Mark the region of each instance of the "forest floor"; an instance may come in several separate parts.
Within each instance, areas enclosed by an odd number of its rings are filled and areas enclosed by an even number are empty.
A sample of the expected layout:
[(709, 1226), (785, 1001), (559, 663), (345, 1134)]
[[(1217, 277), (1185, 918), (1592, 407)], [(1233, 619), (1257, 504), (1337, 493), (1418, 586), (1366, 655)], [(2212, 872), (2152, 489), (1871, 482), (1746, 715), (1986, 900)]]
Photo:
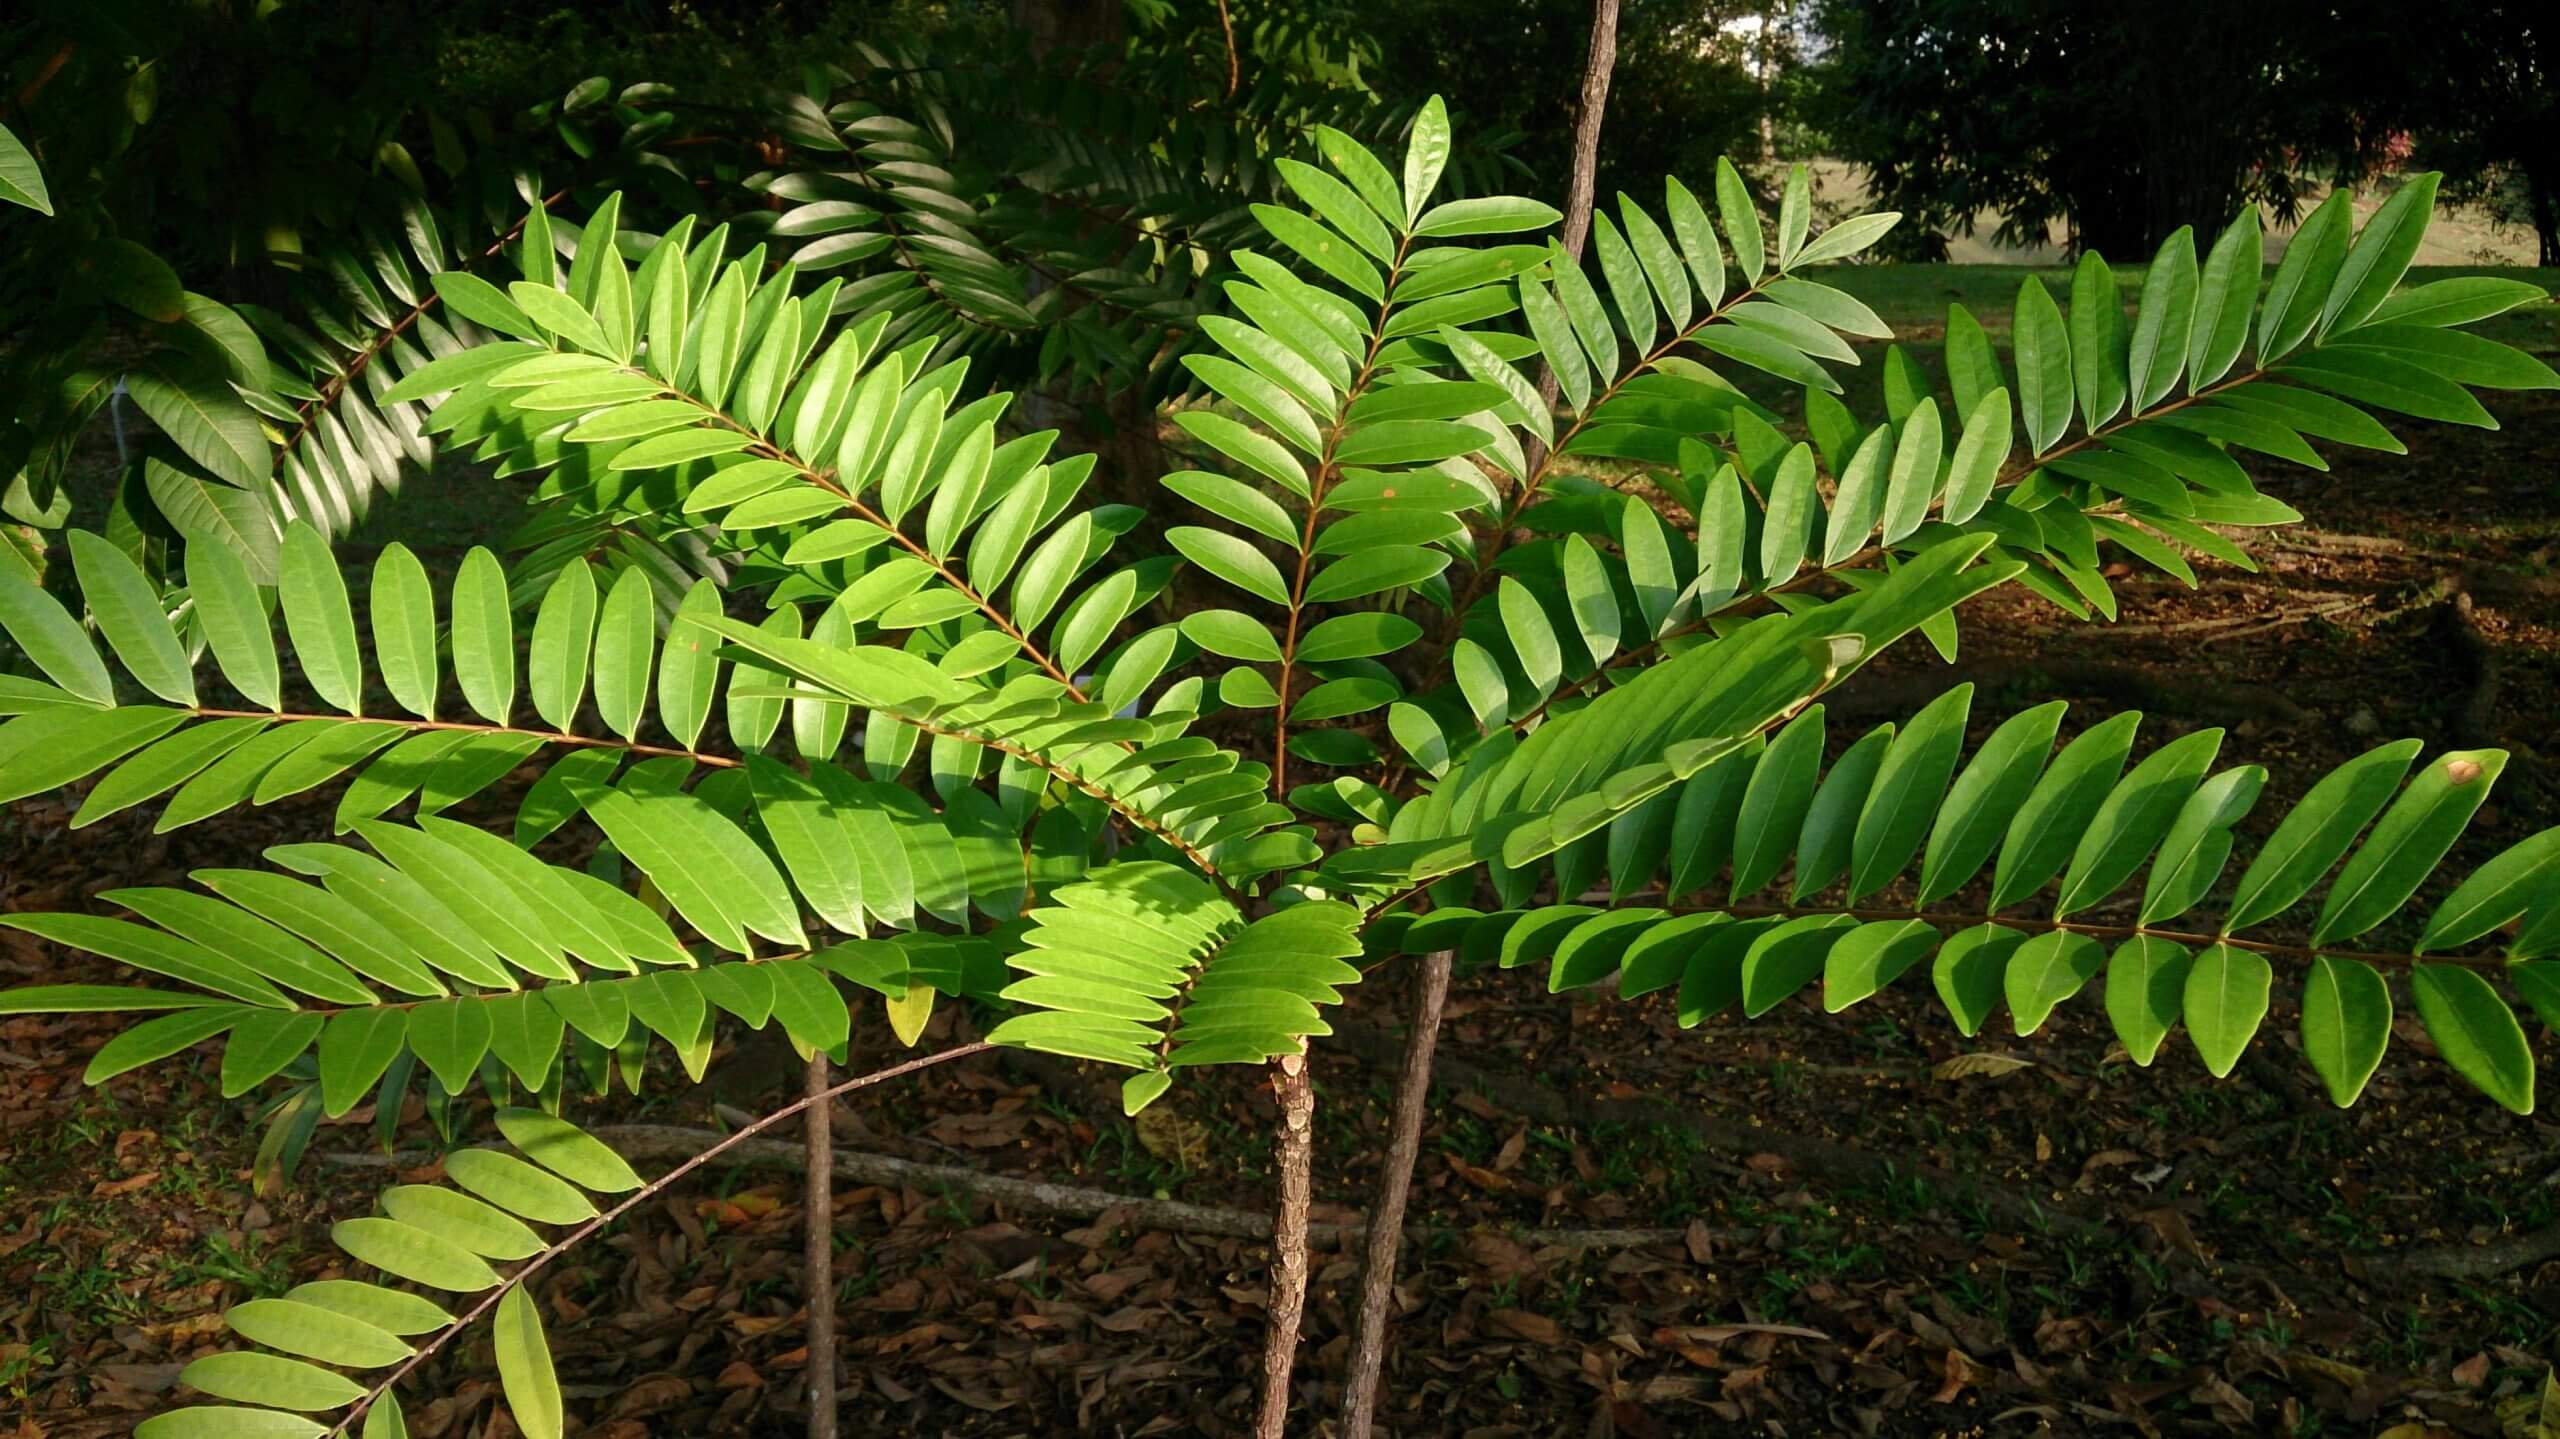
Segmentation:
[[(2539, 1392), (2560, 1338), (2560, 1124), (2498, 1111), (2448, 1072), (2410, 1021), (2360, 1105), (2335, 1111), (2294, 1055), (2290, 985), (2241, 1071), (2216, 1084), (2177, 1036), (2150, 1069), (2129, 1064), (2088, 994), (2032, 1038), (1960, 1035), (1914, 981), (1842, 1017), (1799, 1000), (1760, 1020), (1679, 1029), (1668, 1003), (1554, 994), (1523, 970), (1466, 977), (1452, 992), (1380, 1428), (1395, 1435), (2501, 1435), (2500, 1412)], [(2265, 466), (2261, 476), (2307, 523), (2257, 542), (2258, 574), (2201, 564), (2202, 588), (2129, 576), (2118, 624), (2080, 625), (2016, 591), (1976, 602), (1952, 667), (1914, 643), (1837, 693), (1849, 735), (1962, 679), (1978, 684), (1977, 724), (2053, 696), (2074, 701), (2074, 724), (2139, 707), (2152, 739), (2222, 724), (2224, 763), (2262, 762), (2293, 787), (2384, 737), (2507, 746), (2520, 757), (2465, 845), (2473, 863), (2560, 815), (2560, 395), (2497, 396), (2497, 432), (2408, 424), (2409, 457), (2343, 451), (2327, 474)], [(969, 1172), (1260, 1214), (1270, 1092), (1244, 1071), (1187, 1084), (1132, 1126), (1108, 1083), (1063, 1066), (988, 1054), (858, 1095), (835, 1111), (838, 1151), (934, 1166), (891, 1184), (842, 1179), (835, 1193), (846, 1435), (1240, 1434), (1262, 1325), (1263, 1248), (1253, 1240), (1147, 1226), (1122, 1207), (1070, 1217), (986, 1198)], [(0, 1019), (0, 1439), (109, 1435), (176, 1399), (177, 1370), (219, 1337), (219, 1310), (329, 1270), (326, 1220), (362, 1213), (394, 1171), (342, 1162), (376, 1153), (365, 1109), (327, 1126), (283, 1193), (253, 1192), (254, 1126), (204, 1051), (85, 1089), (76, 1076), (111, 1021)], [(556, 1267), (543, 1292), (571, 1406), (592, 1435), (799, 1433), (803, 1386), (799, 1179), (776, 1168), (714, 1170)], [(330, 800), (309, 796), (158, 838), (136, 817), (69, 833), (59, 799), (0, 811), (0, 909), (58, 908), (326, 832)], [(1384, 1133), (1404, 986), (1385, 980), (1359, 988), (1317, 1058), (1318, 1220), (1350, 1220), (1365, 1203)], [(748, 1039), (720, 1057), (707, 1091), (621, 1101), (580, 1118), (704, 1129), (796, 1093), (799, 1066), (775, 1044)], [(485, 1336), (447, 1351), (412, 1387), (410, 1430), (429, 1439), (509, 1436)], [(1333, 1411), (1344, 1360), (1357, 1254), (1337, 1243), (1320, 1251), (1299, 1383), (1303, 1433)], [(1958, 268), (1857, 272), (1858, 287), (1899, 323), (1932, 324), (1952, 291), (2002, 316), (2017, 273)], [(449, 562), (495, 509), (422, 480), (379, 523)], [(90, 971), (15, 931), (0, 933), (0, 985)], [(853, 1071), (895, 1062), (884, 1025), (857, 1026)], [(2560, 336), (2548, 306), (2520, 332), (2548, 355)], [(946, 1005), (924, 1043), (948, 1043), (969, 1020)]]

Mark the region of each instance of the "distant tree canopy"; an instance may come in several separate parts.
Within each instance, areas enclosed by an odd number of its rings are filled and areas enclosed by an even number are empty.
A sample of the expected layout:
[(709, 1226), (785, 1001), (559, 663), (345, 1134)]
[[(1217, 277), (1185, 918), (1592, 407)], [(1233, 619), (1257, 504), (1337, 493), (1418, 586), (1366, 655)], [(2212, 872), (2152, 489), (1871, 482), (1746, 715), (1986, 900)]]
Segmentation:
[(2476, 202), (2502, 220), (2529, 225), (2538, 237), (2539, 265), (2560, 267), (2560, 17), (2548, 0), (2465, 0), (2449, 6), (2430, 6), (2409, 20), (2412, 44), (2399, 52), (2425, 65), (2424, 77), (2411, 88), (2419, 111), (2419, 159), (2447, 171), (2452, 194)]
[[(1375, 77), (1399, 93), (1444, 93), (1479, 132), (1515, 131), (1521, 138), (1511, 151), (1529, 171), (1525, 189), (1560, 201), (1570, 168), (1570, 144), (1592, 9), (1590, 0), (1401, 0), (1377, 7), (1374, 22), (1382, 56)], [(1745, 40), (1726, 33), (1728, 22), (1764, 14), (1773, 7), (1748, 0), (1623, 0), (1596, 194), (1604, 204), (1639, 177), (1679, 176), (1693, 184), (1709, 179), (1717, 155), (1748, 156), (1760, 149), (1754, 133), (1765, 104)]]
[(2411, 79), (2388, 37), (2423, 20), (2375, 0), (2167, 0), (2096, 6), (2072, 0), (1818, 0), (1818, 23), (1831, 45), (1822, 76), (1827, 129), (1835, 152), (1872, 172), (1879, 200), (1914, 217), (1897, 233), (1921, 244), (1946, 231), (1968, 232), (1977, 211), (1998, 211), (2005, 232), (2037, 236), (2050, 221), (2065, 220), (2072, 244), (2122, 255), (2146, 253), (2177, 226), (2257, 200), (2291, 212), (2307, 186), (2368, 171), (2415, 112)]

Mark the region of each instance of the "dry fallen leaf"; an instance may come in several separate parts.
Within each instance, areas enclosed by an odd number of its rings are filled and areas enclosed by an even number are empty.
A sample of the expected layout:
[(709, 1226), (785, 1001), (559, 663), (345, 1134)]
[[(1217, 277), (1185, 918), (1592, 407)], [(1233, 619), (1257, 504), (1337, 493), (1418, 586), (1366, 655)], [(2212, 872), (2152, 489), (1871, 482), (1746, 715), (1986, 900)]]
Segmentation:
[(1515, 1309), (1496, 1309), (1487, 1313), (1483, 1320), (1486, 1330), (1505, 1337), (1518, 1339), (1546, 1346), (1562, 1346), (1566, 1341), (1566, 1333), (1554, 1320), (1533, 1312)]
[(1483, 1189), (1497, 1192), (1506, 1191), (1511, 1188), (1510, 1181), (1504, 1176), (1491, 1170), (1472, 1165), (1454, 1155), (1443, 1155), (1445, 1160), (1451, 1170), (1471, 1184)]
[(1159, 1102), (1140, 1112), (1132, 1123), (1142, 1147), (1157, 1158), (1175, 1163), (1187, 1169), (1201, 1169), (1208, 1157), (1209, 1131), (1199, 1122), (1183, 1115), (1172, 1103)]
[(133, 1193), (157, 1181), (161, 1176), (159, 1171), (154, 1170), (134, 1175), (122, 1180), (100, 1182), (93, 1187), (91, 1196), (99, 1198), (113, 1198)]
[(2184, 1214), (2175, 1208), (2166, 1206), (2137, 1212), (2132, 1216), (2150, 1228), (2170, 1247), (2200, 1260), (2206, 1257)]
[(2033, 1066), (2033, 1061), (2002, 1053), (1973, 1053), (1954, 1057), (1935, 1066), (1932, 1071), (1934, 1077), (1940, 1080), (1954, 1080), (1972, 1077), (1997, 1077)]
[(1985, 1371), (1960, 1349), (1950, 1348), (1945, 1351), (1942, 1366), (1942, 1386), (1932, 1397), (1931, 1403), (1955, 1404), (1966, 1387), (1978, 1384)]

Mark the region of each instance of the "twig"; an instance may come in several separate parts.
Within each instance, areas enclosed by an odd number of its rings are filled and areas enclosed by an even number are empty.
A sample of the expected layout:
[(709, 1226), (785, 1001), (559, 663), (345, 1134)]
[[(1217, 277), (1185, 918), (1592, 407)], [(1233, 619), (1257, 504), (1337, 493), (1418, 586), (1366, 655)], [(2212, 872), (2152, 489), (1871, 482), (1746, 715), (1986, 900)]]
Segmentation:
[[(951, 1191), (978, 1196), (1020, 1214), (1066, 1219), (1105, 1219), (1135, 1229), (1267, 1242), (1273, 1230), (1270, 1214), (1133, 1195), (991, 1173), (965, 1166), (934, 1164), (863, 1152), (836, 1152), (831, 1161), (836, 1180), (912, 1189), (924, 1193)], [(680, 1126), (629, 1125), (600, 1127), (589, 1132), (630, 1160), (691, 1158), (724, 1137), (714, 1132)], [(1520, 1238), (1534, 1247), (1588, 1251), (1683, 1243), (1688, 1231), (1677, 1228), (1576, 1228), (1521, 1231)], [(808, 1162), (804, 1147), (786, 1140), (756, 1140), (725, 1150), (722, 1161), (743, 1167), (803, 1173)], [(1366, 1237), (1371, 1225), (1361, 1221), (1309, 1223), (1309, 1244), (1331, 1246)], [(401, 1155), (362, 1154), (324, 1157), (340, 1167), (411, 1167), (429, 1156), (413, 1153)], [(1409, 1238), (1480, 1232), (1482, 1226), (1407, 1224), (1402, 1232)]]
[(2455, 1244), (2407, 1250), (2349, 1261), (2350, 1270), (2368, 1283), (2422, 1278), (2444, 1280), (2475, 1280), (2491, 1278), (2560, 1258), (2560, 1224), (2479, 1244)]
[[(1595, 0), (1585, 70), (1575, 119), (1572, 167), (1559, 242), (1576, 264), (1582, 255), (1590, 226), (1596, 188), (1597, 151), (1614, 63), (1619, 0)], [(1552, 410), (1561, 387), (1553, 367), (1542, 365), (1538, 383), (1540, 403)], [(1529, 471), (1535, 472), (1547, 458), (1543, 447), (1532, 437), (1527, 455)]]
[(1371, 1213), (1375, 1222), (1368, 1237), (1352, 1353), (1343, 1402), (1342, 1439), (1364, 1439), (1371, 1433), (1383, 1362), (1406, 1206), (1417, 1161), (1436, 1044), (1451, 975), (1453, 954), (1445, 950), (1428, 955), (1415, 971), (1413, 1008), (1394, 1105), (1389, 1148)]
[(1233, 24), (1227, 0), (1218, 0), (1218, 12), (1223, 32), (1228, 64), (1228, 74), (1224, 98), (1232, 101), (1239, 87), (1240, 79), (1240, 62)]
[(2128, 621), (2107, 626), (2106, 633), (2112, 636), (2151, 634), (2166, 635), (2221, 631), (2223, 639), (2338, 616), (2371, 604), (2371, 597), (2318, 591), (2285, 591), (2318, 602), (2279, 611), (2271, 617), (2256, 613), (2211, 616), (2166, 622)]
[(77, 40), (64, 40), (34, 75), (10, 100), (5, 106), (0, 106), (0, 119), (27, 109), (78, 50)]
[[(323, 414), (380, 353), (384, 351), (441, 300), (441, 293), (431, 290), (419, 298), (393, 325), (374, 334), (343, 366), (319, 384), (314, 398), (297, 407), (297, 425), (281, 448), (288, 455), (307, 436)], [(530, 210), (476, 256), (467, 259), (460, 268), (467, 270), (496, 256), (520, 236), (530, 221)], [(539, 201), (540, 208), (547, 211), (571, 194), (566, 186)]]
[(813, 1048), (807, 1064), (805, 1092), (809, 1106), (803, 1121), (806, 1170), (804, 1194), (804, 1290), (805, 1294), (809, 1439), (836, 1439), (836, 1406), (835, 1285), (833, 1277), (832, 1128), (829, 1095), (830, 1059), (825, 1048)]

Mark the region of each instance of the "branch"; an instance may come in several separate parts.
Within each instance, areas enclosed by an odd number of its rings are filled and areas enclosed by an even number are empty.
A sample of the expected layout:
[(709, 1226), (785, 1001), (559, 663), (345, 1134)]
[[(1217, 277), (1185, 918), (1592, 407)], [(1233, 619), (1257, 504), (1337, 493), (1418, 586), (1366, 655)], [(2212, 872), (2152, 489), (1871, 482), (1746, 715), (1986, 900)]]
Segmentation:
[(26, 110), (74, 55), (78, 48), (78, 41), (65, 39), (28, 82), (18, 90), (5, 106), (0, 106), (0, 118)]
[[(441, 300), (441, 295), (430, 285), (420, 299), (390, 327), (377, 332), (339, 368), (318, 386), (316, 397), (296, 407), (297, 426), (280, 447), (280, 453), (291, 454), (344, 389), (376, 358)], [(530, 221), (530, 210), (483, 251), (464, 262), (465, 271), (500, 254), (506, 246), (517, 239)], [(571, 193), (566, 186), (541, 200), (539, 208), (548, 211)]]
[[(1699, 631), (1712, 619), (1770, 595), (1794, 593), (1835, 572), (1869, 566), (1884, 556), (1887, 547), (1870, 544), (1836, 563), (1809, 569), (1779, 586), (1741, 593), (1677, 626), (1617, 653), (1609, 662), (1580, 677), (1562, 682), (1527, 713), (1509, 722), (1510, 729), (1520, 731), (1544, 715), (1556, 701), (1578, 694), (1613, 671), (1649, 657), (1665, 641)], [(2244, 384), (2267, 378), (2267, 370), (2252, 370), (2182, 398), (2124, 418), (2001, 472), (1993, 493), (2019, 485), (2040, 470), (2128, 427), (2149, 421)], [(1466, 591), (1450, 613), (1453, 626), (1480, 589), (1503, 539), (1545, 472), (1543, 467), (1524, 483), (1514, 508), (1508, 509)], [(1664, 344), (1611, 387), (1609, 394), (1722, 313), (1721, 309)], [(1608, 396), (1604, 393), (1558, 441), (1559, 452)], [(2110, 500), (2088, 512), (2101, 514), (2118, 508), (2121, 502)], [(1746, 291), (1722, 309), (1751, 297)], [(1932, 501), (1931, 513), (1938, 511), (1942, 501)]]
[(1217, 0), (1218, 14), (1222, 29), (1227, 58), (1227, 77), (1224, 98), (1232, 101), (1238, 89), (1240, 81), (1240, 62), (1233, 23), (1227, 0)]
[(1135, 807), (1131, 802), (1041, 753), (1021, 745), (968, 731), (881, 711), (873, 711), (930, 735), (961, 740), (1027, 762), (1055, 779), (1103, 803), (1110, 810), (1183, 855), (1233, 901), (1243, 905), (1249, 898), (1222, 875), (1207, 856), (1162, 822)]
[(837, 481), (833, 472), (818, 468), (736, 420), (717, 407), (629, 364), (618, 372), (658, 385), (663, 395), (694, 406), (709, 422), (749, 437), (748, 453), (793, 467), (806, 482), (838, 497), (853, 514), (885, 531), (890, 540), (933, 571), (947, 585), (968, 599), (984, 618), (1019, 645), (1022, 652), (1080, 703), (1088, 698), (1072, 679), (995, 605), (922, 544), (910, 537)]
[(413, 731), (450, 731), (510, 735), (536, 739), (544, 743), (568, 747), (605, 748), (656, 757), (681, 757), (707, 767), (726, 768), (739, 766), (742, 760), (693, 750), (641, 743), (612, 737), (594, 737), (565, 732), (504, 725), (391, 716), (375, 716), (258, 710), (242, 710), (195, 706), (184, 711), (202, 719), (251, 718), (281, 723), (319, 721), (347, 724), (390, 725)]
[[(2503, 973), (2511, 962), (2496, 955), (2418, 954), (2351, 950), (2156, 927), (2134, 922), (2103, 923), (2047, 917), (2038, 918), (1987, 913), (1951, 913), (1926, 909), (1870, 908), (1838, 904), (1664, 904), (1674, 915), (1706, 912), (1723, 913), (1738, 919), (1846, 916), (1863, 921), (1916, 921), (1962, 929), (1988, 924), (2019, 930), (2072, 933), (2110, 941), (2152, 938), (2196, 947), (2220, 945), (2270, 956), (2307, 960), (2320, 958), (2392, 966), (2453, 965)], [(1648, 896), (1632, 895), (1628, 902), (1643, 905)], [(1650, 898), (1660, 903), (1665, 897), (1654, 893)]]
[[(831, 1172), (837, 1180), (904, 1188), (926, 1193), (948, 1191), (974, 1195), (1024, 1214), (1067, 1219), (1107, 1219), (1130, 1228), (1249, 1240), (1269, 1240), (1273, 1228), (1269, 1214), (994, 1174), (963, 1166), (928, 1163), (863, 1152), (833, 1154)], [(688, 1160), (701, 1156), (706, 1148), (737, 1137), (683, 1126), (637, 1124), (599, 1127), (588, 1132), (628, 1159)], [(1676, 1228), (1591, 1228), (1529, 1231), (1523, 1236), (1541, 1247), (1600, 1250), (1684, 1243), (1688, 1231)], [(788, 1140), (754, 1139), (730, 1144), (720, 1157), (728, 1165), (804, 1175), (809, 1161), (803, 1147)], [(350, 1169), (410, 1168), (432, 1158), (422, 1153), (323, 1155), (323, 1163)], [(1331, 1246), (1364, 1237), (1371, 1227), (1365, 1219), (1309, 1224), (1310, 1241)], [(1406, 1224), (1406, 1237), (1459, 1236), (1480, 1231), (1482, 1225)], [(1744, 1231), (1731, 1232), (1737, 1241), (1747, 1237)]]
[(493, 1309), (502, 1299), (571, 1248), (715, 1158), (805, 1110), (840, 1095), (991, 1049), (986, 1042), (974, 1042), (911, 1060), (824, 1088), (773, 1112), (706, 1147), (526, 1261), (462, 1315), (418, 1347), (410, 1357), (371, 1388), (327, 1434), (329, 1439), (347, 1435), (377, 1401), (439, 1350)]
[(1274, 794), (1286, 798), (1288, 714), (1292, 681), (1319, 520), (1326, 489), (1336, 470), (1335, 455), (1349, 425), (1350, 410), (1376, 375), (1379, 355), (1384, 346), (1386, 322), (1394, 307), (1393, 295), (1414, 236), (1402, 233), (1382, 286), (1386, 298), (1381, 301), (1362, 366), (1343, 395), (1326, 432), (1317, 468), (1311, 477), (1307, 507), (1288, 607), (1288, 617), (1276, 687), (1275, 730), (1272, 770)]

